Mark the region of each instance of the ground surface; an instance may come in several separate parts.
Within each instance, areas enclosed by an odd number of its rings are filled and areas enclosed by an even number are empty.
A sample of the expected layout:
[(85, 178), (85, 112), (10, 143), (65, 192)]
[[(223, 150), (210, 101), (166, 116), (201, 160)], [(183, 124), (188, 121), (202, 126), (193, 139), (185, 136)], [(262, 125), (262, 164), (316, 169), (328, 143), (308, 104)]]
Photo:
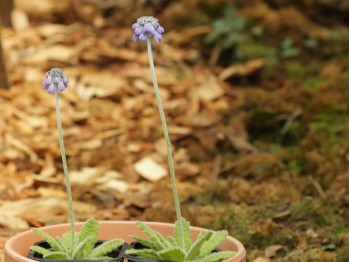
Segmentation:
[(175, 217), (169, 176), (161, 177), (168, 172), (165, 148), (149, 70), (145, 43), (131, 42), (131, 25), (140, 15), (155, 14), (166, 30), (162, 44), (153, 43), (156, 68), (172, 141), (183, 214), (193, 225), (216, 229), (226, 229), (244, 244), (248, 252), (248, 261), (348, 261), (348, 3), (344, 1), (291, 1), (234, 1), (235, 5), (228, 5), (229, 1), (129, 1), (67, 1), (43, 4), (38, 1), (18, 1), (14, 19), (14, 29), (2, 29), (2, 37), (11, 86), (11, 90), (0, 90), (0, 249), (9, 237), (32, 226), (39, 226), (68, 221), (65, 187), (57, 137), (54, 98), (40, 88), (46, 71), (53, 67), (62, 67), (70, 80), (70, 87), (60, 95), (62, 121), (75, 202), (76, 220), (83, 221), (91, 216), (108, 220), (144, 220), (173, 222)]

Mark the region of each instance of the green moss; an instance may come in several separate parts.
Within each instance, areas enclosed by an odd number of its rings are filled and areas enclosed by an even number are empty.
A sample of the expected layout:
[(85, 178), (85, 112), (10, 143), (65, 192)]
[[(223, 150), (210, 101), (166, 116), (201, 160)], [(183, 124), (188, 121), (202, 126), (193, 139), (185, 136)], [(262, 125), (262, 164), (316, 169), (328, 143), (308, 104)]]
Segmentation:
[(348, 262), (349, 260), (349, 245), (347, 240), (347, 243), (346, 243), (342, 246), (336, 250), (336, 258), (337, 260), (335, 261), (342, 262)]
[(267, 46), (263, 44), (255, 42), (249, 42), (245, 41), (238, 44), (237, 49), (241, 58), (244, 59), (251, 59), (264, 57), (268, 58), (272, 58), (276, 56), (277, 56), (277, 50), (273, 47)]
[(308, 70), (305, 67), (305, 66), (301, 60), (293, 60), (286, 62), (284, 65), (284, 76), (289, 77), (287, 78), (304, 77), (308, 74)]
[(290, 217), (290, 221), (295, 222), (303, 220), (307, 220), (313, 217), (314, 215), (314, 206), (313, 199), (311, 198), (306, 198), (300, 202), (297, 202), (294, 206)]
[(325, 79), (322, 77), (318, 75), (316, 76), (311, 76), (306, 79), (302, 84), (302, 87), (307, 89), (314, 90), (318, 90), (322, 87), (324, 86)]

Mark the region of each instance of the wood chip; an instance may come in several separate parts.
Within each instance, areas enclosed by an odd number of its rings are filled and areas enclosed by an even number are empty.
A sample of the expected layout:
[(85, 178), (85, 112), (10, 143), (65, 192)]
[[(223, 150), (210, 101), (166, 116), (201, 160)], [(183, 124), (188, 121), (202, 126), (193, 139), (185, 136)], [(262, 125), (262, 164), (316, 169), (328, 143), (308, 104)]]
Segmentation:
[(162, 166), (155, 162), (152, 158), (148, 157), (146, 157), (134, 164), (134, 166), (135, 170), (144, 178), (150, 181), (155, 181), (159, 180), (167, 175), (167, 171)]
[(120, 193), (125, 193), (129, 188), (129, 184), (124, 181), (116, 179), (110, 179), (104, 183), (103, 186), (104, 187), (110, 190), (113, 190)]

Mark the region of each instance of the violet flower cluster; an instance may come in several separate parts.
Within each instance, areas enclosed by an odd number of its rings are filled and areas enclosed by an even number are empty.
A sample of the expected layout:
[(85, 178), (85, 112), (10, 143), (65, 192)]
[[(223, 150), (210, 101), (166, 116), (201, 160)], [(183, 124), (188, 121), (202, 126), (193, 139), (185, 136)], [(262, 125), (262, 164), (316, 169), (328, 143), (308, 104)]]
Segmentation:
[(137, 22), (132, 25), (132, 27), (135, 31), (133, 36), (132, 39), (134, 42), (142, 41), (146, 41), (148, 37), (151, 38), (153, 37), (159, 43), (162, 39), (162, 35), (164, 32), (164, 28), (158, 23), (158, 19), (155, 18), (151, 16), (143, 16), (138, 19)]
[(69, 81), (67, 77), (65, 77), (63, 70), (58, 68), (52, 68), (51, 70), (46, 73), (46, 78), (42, 86), (45, 89), (51, 94), (55, 94), (56, 90), (56, 88), (60, 91), (64, 91), (68, 86)]

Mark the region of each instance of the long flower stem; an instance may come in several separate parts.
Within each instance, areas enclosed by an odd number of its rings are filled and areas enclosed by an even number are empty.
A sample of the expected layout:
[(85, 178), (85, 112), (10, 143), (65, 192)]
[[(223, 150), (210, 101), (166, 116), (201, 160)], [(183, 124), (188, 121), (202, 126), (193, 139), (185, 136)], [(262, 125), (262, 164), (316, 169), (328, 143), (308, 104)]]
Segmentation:
[(166, 140), (167, 153), (169, 165), (171, 181), (173, 189), (173, 194), (175, 205), (175, 209), (178, 223), (179, 223), (181, 235), (181, 242), (184, 248), (185, 246), (183, 230), (182, 219), (178, 194), (175, 175), (174, 164), (172, 156), (171, 148), (171, 144), (169, 136), (167, 127), (166, 120), (163, 108), (160, 94), (156, 76), (154, 65), (152, 52), (151, 41), (149, 37), (147, 39), (147, 47), (150, 67), (156, 98), (160, 115), (162, 125), (164, 134), (165, 142)]
[(62, 132), (62, 128), (60, 115), (59, 96), (59, 92), (57, 86), (55, 91), (56, 109), (56, 116), (58, 129), (58, 133), (60, 148), (62, 159), (63, 168), (64, 172), (66, 187), (68, 197), (69, 207), (70, 219), (72, 238), (72, 244), (74, 248), (75, 240), (75, 235), (74, 214), (72, 194), (72, 193), (69, 176), (68, 168), (65, 151), (63, 137)]

